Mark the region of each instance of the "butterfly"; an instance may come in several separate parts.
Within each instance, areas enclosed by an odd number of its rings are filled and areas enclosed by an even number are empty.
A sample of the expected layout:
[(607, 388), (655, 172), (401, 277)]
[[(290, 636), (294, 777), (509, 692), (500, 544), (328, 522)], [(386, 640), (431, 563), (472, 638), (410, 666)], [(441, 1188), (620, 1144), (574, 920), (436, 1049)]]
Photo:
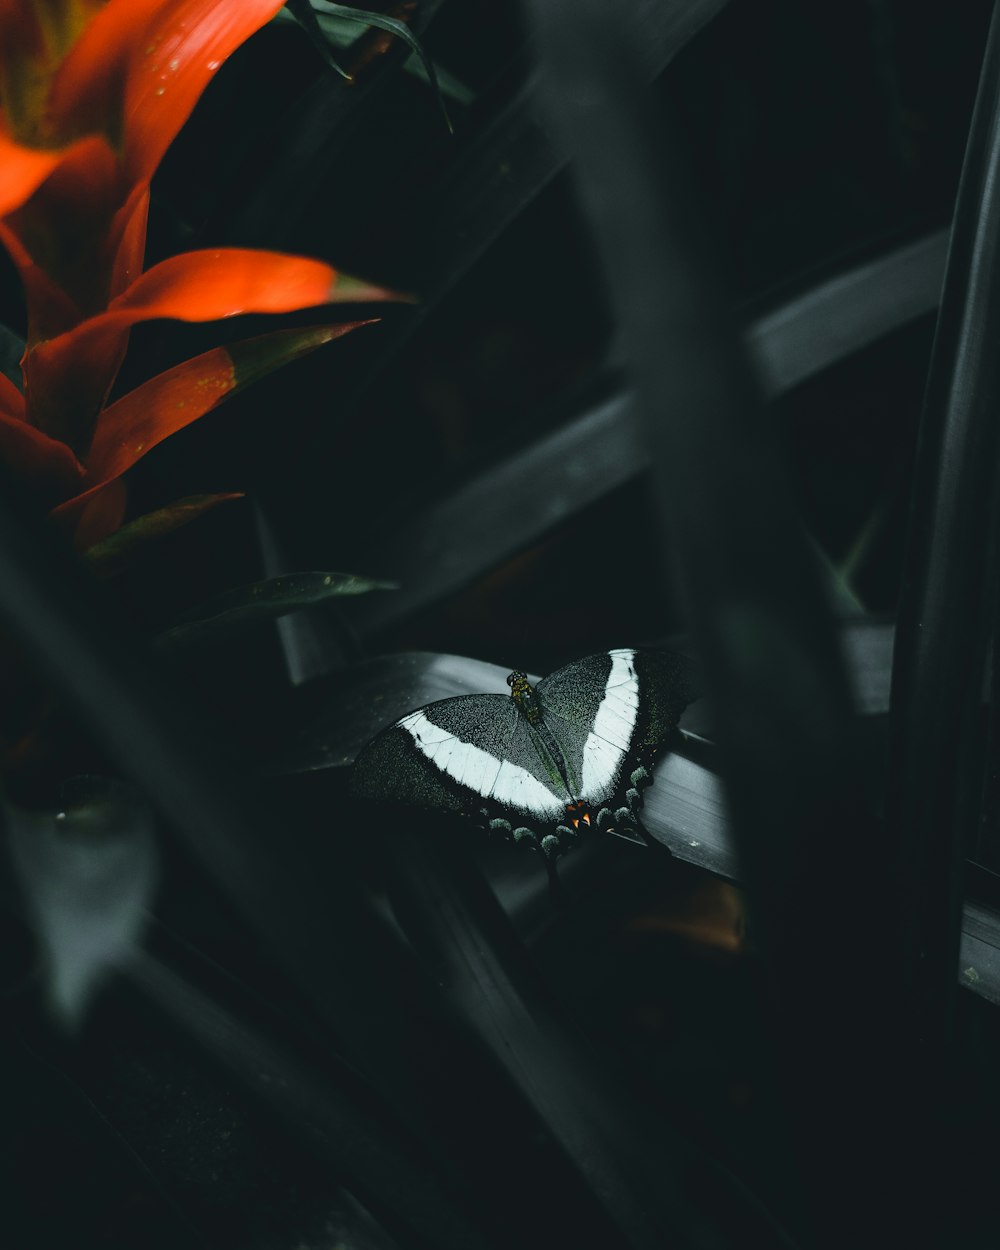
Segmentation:
[(360, 751), (353, 768), (351, 790), (356, 799), (406, 804), (467, 816), (492, 833), (543, 852), (547, 863), (553, 862), (591, 829), (645, 844), (638, 817), (643, 789), (651, 783), (655, 758), (675, 732), (683, 709), (700, 694), (693, 663), (683, 655), (649, 649), (621, 648), (575, 660), (534, 685), (517, 669), (506, 678), (512, 694), (477, 694), (444, 699), (419, 708), (382, 731)]

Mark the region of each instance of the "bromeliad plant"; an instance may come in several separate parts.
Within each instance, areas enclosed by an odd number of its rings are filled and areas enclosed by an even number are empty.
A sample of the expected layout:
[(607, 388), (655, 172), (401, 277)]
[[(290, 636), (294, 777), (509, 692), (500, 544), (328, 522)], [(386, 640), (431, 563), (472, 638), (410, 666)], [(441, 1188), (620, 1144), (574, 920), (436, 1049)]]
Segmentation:
[[(315, 260), (269, 252), (230, 248), (182, 253), (143, 271), (151, 177), (212, 76), (231, 53), (282, 8), (278, 0), (0, 0), (0, 238), (22, 279), (27, 307), (27, 344), (22, 360), (23, 390), (0, 374), (0, 458), (85, 551), (121, 527), (127, 505), (123, 475), (142, 455), (259, 376), (362, 323), (351, 322), (278, 332), (235, 346), (215, 349), (168, 370), (108, 403), (134, 324), (159, 317), (199, 323), (246, 313), (274, 313), (388, 296)], [(207, 496), (176, 514), (186, 520), (221, 497)]]
[[(0, 240), (21, 276), (27, 312), (21, 386), (0, 373), (0, 464), (69, 535), (100, 576), (115, 570), (145, 540), (185, 523), (233, 494), (193, 496), (126, 524), (126, 472), (146, 453), (257, 378), (364, 323), (344, 320), (280, 331), (204, 352), (110, 399), (135, 324), (156, 318), (204, 323), (247, 313), (272, 313), (391, 298), (390, 293), (342, 275), (319, 260), (264, 251), (220, 248), (178, 254), (143, 270), (151, 180), (164, 154), (220, 65), (281, 8), (280, 0), (0, 0)], [(0, 755), (7, 764), (30, 742), (44, 702), (36, 688), (24, 693), (23, 667), (7, 646), (0, 647)], [(327, 575), (323, 593), (341, 593), (338, 575)], [(358, 580), (344, 579), (344, 593), (358, 593)]]

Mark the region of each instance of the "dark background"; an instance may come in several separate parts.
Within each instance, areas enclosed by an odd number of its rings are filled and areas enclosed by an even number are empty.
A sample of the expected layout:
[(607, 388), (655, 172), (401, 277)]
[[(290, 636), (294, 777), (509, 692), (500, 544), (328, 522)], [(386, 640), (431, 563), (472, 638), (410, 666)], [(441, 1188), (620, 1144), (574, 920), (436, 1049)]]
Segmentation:
[[(448, 101), (456, 132), (449, 136), (430, 88), (384, 56), (347, 87), (329, 74), (297, 28), (272, 24), (223, 66), (154, 182), (149, 262), (186, 247), (226, 244), (293, 249), (417, 296), (421, 303), (384, 309), (385, 318), (275, 375), (155, 450), (129, 475), (133, 515), (200, 491), (246, 490), (249, 499), (223, 507), (166, 541), (112, 590), (118, 607), (145, 632), (168, 624), (183, 610), (263, 572), (254, 507), (260, 507), (278, 538), (286, 567), (398, 574), (367, 562), (442, 498), (623, 387), (621, 356), (593, 250), (566, 172), (526, 180), (517, 208), (496, 222), (505, 129), (513, 128), (532, 68), (517, 6), (448, 0), (423, 36), (430, 56), (466, 87), (465, 102)], [(790, 0), (744, 0), (728, 5), (655, 82), (656, 106), (677, 120), (707, 229), (741, 318), (747, 321), (832, 275), (949, 224), (991, 7), (983, 0), (948, 7), (870, 0), (824, 9)], [(237, 1080), (131, 988), (109, 989), (70, 1055), (29, 1009), (5, 1038), (11, 1073), (4, 1155), (15, 1247), (273, 1247), (384, 1244), (331, 1181), (327, 1167), (243, 1091)], [(554, 930), (535, 950), (587, 1032), (644, 1075), (643, 1096), (762, 1192), (780, 1193), (783, 1163), (757, 1079), (756, 976), (726, 948), (680, 940), (641, 920), (691, 906), (710, 926), (740, 902), (681, 866), (669, 881), (613, 878), (586, 923)], [(642, 476), (567, 519), (501, 566), (482, 568), (464, 591), (372, 632), (351, 605), (321, 614), (346, 670), (363, 657), (414, 647), (543, 672), (597, 648), (671, 639), (683, 623), (670, 593), (654, 574), (656, 527)], [(772, 405), (790, 481), (806, 526), (835, 564), (857, 549), (852, 586), (869, 613), (891, 615), (897, 604), (910, 469), (934, 325), (926, 316), (796, 388)], [(185, 855), (173, 852), (158, 910), (157, 952), (264, 1031), (279, 1029), (268, 1009), (276, 1003), (296, 1017), (289, 1031), (298, 1047), (314, 1022)], [(286, 676), (276, 635), (268, 629), (183, 661), (175, 675), (244, 765), (275, 751), (288, 716)], [(207, 346), (277, 324), (259, 317), (217, 327), (145, 326), (136, 331), (121, 388)], [(22, 331), (17, 285), (8, 269), (0, 277), (0, 321)], [(6, 947), (14, 970), (36, 967), (23, 927), (13, 919)], [(314, 826), (340, 798), (336, 788), (299, 798)], [(977, 1000), (961, 1027), (981, 1040), (995, 1027)]]
[[(148, 456), (133, 475), (135, 512), (195, 491), (242, 489), (263, 502), (293, 567), (334, 567), (378, 576), (387, 570), (357, 567), (358, 556), (434, 500), (618, 386), (610, 319), (590, 246), (564, 173), (531, 198), (493, 245), (424, 312), (389, 308), (384, 325), (365, 329), (266, 381)], [(952, 208), (990, 6), (979, 1), (947, 10), (882, 2), (846, 3), (833, 12), (768, 0), (728, 6), (657, 81), (657, 100), (679, 117), (706, 221), (734, 297), (747, 318), (834, 273), (946, 224)], [(305, 84), (343, 95), (295, 27), (271, 26), (226, 64), (166, 159), (156, 182), (150, 260), (184, 245), (226, 243), (294, 249), (419, 296), (436, 285), (436, 265), (453, 242), (433, 227), (449, 173), (475, 150), (529, 73), (516, 5), (444, 5), (427, 34), (427, 50), (474, 93), (471, 106), (451, 105), (457, 134), (448, 136), (429, 88), (405, 72), (390, 74), (304, 169), (281, 163), (281, 185), (273, 184), (276, 156), (308, 148), (316, 105)], [(677, 615), (648, 574), (648, 522), (643, 484), (637, 481), (563, 527), (459, 598), (370, 645), (455, 651), (542, 671), (590, 648), (671, 633)], [(880, 514), (856, 578), (859, 596), (870, 611), (892, 611), (899, 577), (901, 509), (932, 328), (920, 323), (783, 398), (775, 411), (804, 520), (835, 562), (843, 559), (874, 512)], [(234, 504), (171, 542), (176, 567), (155, 578), (167, 600), (235, 581), (232, 529), (246, 529), (247, 508)], [(134, 360), (170, 360), (219, 338), (219, 327), (137, 331)], [(387, 361), (380, 343), (408, 318), (423, 322)], [(223, 329), (234, 338), (249, 331), (240, 323)]]

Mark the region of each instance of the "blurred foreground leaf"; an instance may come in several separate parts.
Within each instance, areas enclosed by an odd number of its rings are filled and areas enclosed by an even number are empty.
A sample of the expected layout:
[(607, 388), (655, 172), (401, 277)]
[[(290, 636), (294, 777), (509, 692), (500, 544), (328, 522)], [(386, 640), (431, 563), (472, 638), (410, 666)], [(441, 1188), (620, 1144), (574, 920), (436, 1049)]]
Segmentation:
[(227, 635), (235, 629), (278, 618), (302, 608), (319, 604), (330, 598), (363, 594), (373, 590), (394, 589), (396, 584), (340, 572), (304, 572), (268, 579), (230, 590), (189, 613), (176, 625), (159, 634), (156, 641), (159, 646), (170, 647), (210, 641)]
[(151, 811), (137, 790), (118, 780), (89, 776), (72, 779), (63, 786), (60, 810), (28, 811), (6, 806), (11, 859), (39, 939), (46, 954), (49, 1006), (65, 1026), (76, 1028), (103, 976), (128, 959), (142, 933), (145, 913), (154, 895), (158, 873)]

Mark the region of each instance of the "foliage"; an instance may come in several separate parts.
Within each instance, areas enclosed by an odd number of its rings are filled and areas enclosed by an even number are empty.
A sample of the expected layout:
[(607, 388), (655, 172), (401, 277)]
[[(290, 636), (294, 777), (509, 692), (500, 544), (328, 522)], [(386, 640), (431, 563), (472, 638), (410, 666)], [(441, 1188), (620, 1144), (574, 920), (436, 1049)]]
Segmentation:
[[(1, 725), (21, 767), (5, 779), (8, 856), (0, 875), (10, 1025), (0, 1040), (11, 1085), (7, 1148), (19, 1171), (11, 1208), (31, 1219), (31, 1245), (87, 1244), (442, 1248), (976, 1246), (996, 1240), (988, 1192), (997, 1161), (1000, 905), (996, 689), (983, 658), (993, 617), (995, 396), (992, 335), (997, 45), (986, 0), (971, 0), (944, 23), (898, 0), (851, 0), (834, 13), (784, 0), (621, 0), (372, 2), (373, 13), (325, 3), (277, 5), (0, 1), (8, 32), (34, 11), (33, 38), (0, 42), (21, 127), (1, 132), (26, 198), (3, 213), (13, 261), (0, 276), (6, 488), (0, 495)], [(629, 642), (698, 650), (714, 697), (691, 707), (645, 798), (646, 849), (590, 837), (561, 862), (559, 908), (535, 859), (445, 820), (350, 801), (347, 774), (358, 749), (387, 723), (434, 699), (506, 690), (512, 666), (543, 674), (576, 657)], [(169, 59), (163, 97), (140, 72), (149, 41), (75, 63), (71, 32), (116, 10), (123, 36), (201, 15), (229, 50), (195, 105), (150, 179), (140, 166), (173, 100)], [(131, 210), (147, 199), (145, 265), (122, 278)], [(455, 115), (449, 136), (432, 86), (413, 74), (417, 40)], [(24, 375), (8, 368), (15, 334), (28, 338)], [(59, 111), (74, 80), (88, 108)], [(76, 196), (76, 217), (45, 226)]]
[[(144, 383), (112, 403), (107, 403), (134, 324), (156, 318), (208, 321), (254, 312), (282, 312), (384, 294), (341, 279), (329, 265), (289, 256), (227, 248), (183, 253), (142, 272), (151, 180), (165, 152), (220, 64), (281, 7), (269, 2), (230, 6), (213, 3), (60, 2), (50, 5), (11, 0), (0, 11), (0, 162), (0, 238), (18, 268), (26, 294), (28, 331), (23, 363), (24, 395), (5, 379), (0, 384), (0, 424), (5, 459), (85, 549), (119, 527), (126, 507), (121, 477), (150, 448), (221, 403), (242, 385), (234, 351), (223, 347)], [(270, 351), (270, 368), (354, 327), (349, 325), (282, 335), (282, 351)]]

